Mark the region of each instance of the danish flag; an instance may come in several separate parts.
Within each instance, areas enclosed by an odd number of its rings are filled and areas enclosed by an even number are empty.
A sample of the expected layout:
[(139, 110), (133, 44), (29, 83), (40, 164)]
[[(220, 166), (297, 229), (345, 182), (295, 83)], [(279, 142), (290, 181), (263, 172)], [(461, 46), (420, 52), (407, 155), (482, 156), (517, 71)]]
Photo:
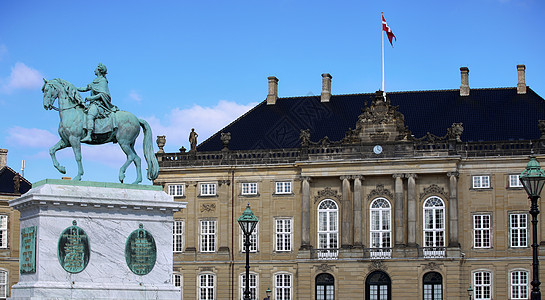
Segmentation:
[(395, 36), (390, 28), (387, 24), (385, 19), (383, 15), (382, 17), (382, 25), (383, 31), (385, 31), (390, 42), (393, 48), (393, 45), (392, 38), (395, 39), (396, 42), (397, 40)]

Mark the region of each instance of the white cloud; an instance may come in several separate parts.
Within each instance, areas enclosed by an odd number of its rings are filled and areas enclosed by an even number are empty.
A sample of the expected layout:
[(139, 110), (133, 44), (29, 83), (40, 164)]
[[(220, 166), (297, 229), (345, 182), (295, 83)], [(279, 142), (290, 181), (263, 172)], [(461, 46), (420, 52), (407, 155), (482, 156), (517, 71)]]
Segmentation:
[(139, 93), (134, 90), (131, 90), (129, 94), (129, 98), (132, 100), (137, 101), (135, 102), (140, 102), (142, 101), (142, 97)]
[(258, 103), (250, 103), (246, 105), (224, 100), (220, 100), (216, 106), (208, 107), (197, 105), (187, 109), (174, 108), (169, 114), (160, 119), (155, 116), (146, 118), (153, 130), (154, 136), (161, 135), (166, 135), (167, 142), (165, 147), (167, 152), (175, 152), (182, 146), (188, 148), (188, 137), (192, 127), (199, 135), (198, 139), (199, 143), (203, 141), (255, 106)]
[(11, 75), (7, 78), (2, 80), (3, 83), (0, 89), (6, 92), (9, 92), (15, 89), (35, 89), (41, 87), (43, 84), (42, 78), (43, 78), (42, 74), (38, 71), (27, 66), (23, 63), (17, 62), (11, 70)]
[(6, 139), (8, 143), (13, 144), (18, 146), (31, 147), (44, 148), (48, 148), (52, 146), (59, 141), (59, 137), (50, 132), (46, 130), (34, 128), (25, 128), (17, 126), (8, 129), (8, 136)]

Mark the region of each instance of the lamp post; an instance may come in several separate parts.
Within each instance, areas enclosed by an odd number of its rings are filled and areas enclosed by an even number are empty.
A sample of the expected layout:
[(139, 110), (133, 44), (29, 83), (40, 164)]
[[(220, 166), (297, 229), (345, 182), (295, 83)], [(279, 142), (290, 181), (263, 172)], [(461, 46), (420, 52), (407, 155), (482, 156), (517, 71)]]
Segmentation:
[(266, 293), (267, 297), (262, 300), (270, 300), (270, 297), (272, 292), (269, 287), (266, 291)]
[(530, 213), (532, 217), (532, 239), (533, 261), (532, 265), (533, 267), (533, 279), (531, 283), (532, 287), (531, 296), (531, 300), (541, 299), (539, 275), (538, 247), (537, 226), (538, 221), (537, 217), (539, 213), (537, 201), (540, 197), (541, 192), (545, 183), (545, 172), (541, 169), (538, 161), (532, 155), (525, 170), (520, 174), (520, 180), (527, 193), (529, 198), (531, 201)]
[(473, 291), (471, 284), (470, 284), (468, 289), (467, 290), (469, 298), (469, 300), (471, 300)]
[(238, 218), (238, 222), (244, 234), (245, 238), (245, 243), (244, 243), (246, 255), (246, 264), (245, 268), (246, 270), (245, 281), (244, 300), (250, 300), (249, 281), (249, 268), (250, 270), (249, 261), (249, 248), (251, 244), (250, 241), (250, 236), (253, 231), (258, 223), (258, 219), (253, 213), (250, 207), (249, 202), (246, 208), (242, 215)]

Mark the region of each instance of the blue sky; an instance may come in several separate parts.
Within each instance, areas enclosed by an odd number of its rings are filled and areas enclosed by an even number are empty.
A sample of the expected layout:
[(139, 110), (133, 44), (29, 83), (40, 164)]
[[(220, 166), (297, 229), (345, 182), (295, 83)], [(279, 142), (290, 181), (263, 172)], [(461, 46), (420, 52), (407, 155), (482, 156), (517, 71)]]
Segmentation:
[[(386, 46), (386, 91), (457, 89), (460, 85), (460, 66), (470, 67), (470, 88), (513, 87), (517, 83), (516, 64), (526, 64), (526, 83), (541, 96), (545, 96), (545, 4), (538, 0), (404, 1), (74, 1), (0, 1), (0, 148), (8, 148), (8, 166), (20, 171), (22, 159), (26, 161), (25, 177), (33, 182), (46, 178), (61, 178), (50, 162), (48, 150), (57, 141), (58, 113), (43, 110), (42, 78), (62, 78), (82, 87), (93, 80), (95, 68), (99, 61), (106, 65), (113, 104), (149, 121), (155, 135), (167, 135), (166, 151), (175, 152), (182, 146), (188, 147), (187, 137), (193, 126), (202, 141), (267, 97), (267, 75), (279, 77), (279, 97), (319, 95), (321, 91), (321, 72), (333, 75), (332, 89), (334, 94), (374, 92), (381, 87), (381, 10), (397, 38), (394, 48)], [(118, 170), (124, 161), (124, 155), (117, 145), (84, 146), (84, 180), (116, 182)], [(67, 167), (68, 176), (76, 176), (76, 167), (71, 149), (58, 151), (58, 160)], [(134, 179), (134, 166), (127, 169), (127, 182)]]

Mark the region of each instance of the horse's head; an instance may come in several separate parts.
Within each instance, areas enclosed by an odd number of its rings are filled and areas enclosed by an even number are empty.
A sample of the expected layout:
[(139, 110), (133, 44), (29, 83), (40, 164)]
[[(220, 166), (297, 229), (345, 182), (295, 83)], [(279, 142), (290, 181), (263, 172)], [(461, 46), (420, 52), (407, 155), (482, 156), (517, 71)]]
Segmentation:
[(55, 85), (52, 80), (49, 81), (44, 78), (44, 84), (42, 88), (42, 92), (44, 93), (43, 99), (43, 103), (44, 109), (49, 110), (53, 108), (53, 104), (56, 99), (57, 99), (58, 95), (58, 91)]

